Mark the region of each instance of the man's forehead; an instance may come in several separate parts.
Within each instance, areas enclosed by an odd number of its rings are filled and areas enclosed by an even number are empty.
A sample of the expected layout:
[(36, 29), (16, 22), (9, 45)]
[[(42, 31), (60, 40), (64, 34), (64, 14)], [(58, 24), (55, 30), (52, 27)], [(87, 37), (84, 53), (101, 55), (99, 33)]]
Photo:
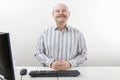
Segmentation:
[(61, 3), (57, 4), (53, 9), (53, 10), (64, 9), (69, 10), (69, 9), (65, 4)]

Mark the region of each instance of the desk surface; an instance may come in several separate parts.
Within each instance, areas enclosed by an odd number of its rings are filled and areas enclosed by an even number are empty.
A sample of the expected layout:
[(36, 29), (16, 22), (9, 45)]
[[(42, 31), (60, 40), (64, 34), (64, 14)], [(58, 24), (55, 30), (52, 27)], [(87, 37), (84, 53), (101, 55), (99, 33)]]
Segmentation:
[(28, 75), (31, 70), (51, 70), (51, 68), (45, 67), (15, 67), (15, 74), (16, 80), (21, 80), (21, 78), (20, 73), (19, 73), (21, 69), (26, 68), (28, 72), (27, 75), (23, 76), (22, 79), (23, 80), (120, 80), (120, 67), (82, 67), (70, 68), (74, 70), (75, 69), (80, 71), (81, 75), (77, 77), (57, 77), (59, 78), (55, 77), (46, 77), (32, 78)]

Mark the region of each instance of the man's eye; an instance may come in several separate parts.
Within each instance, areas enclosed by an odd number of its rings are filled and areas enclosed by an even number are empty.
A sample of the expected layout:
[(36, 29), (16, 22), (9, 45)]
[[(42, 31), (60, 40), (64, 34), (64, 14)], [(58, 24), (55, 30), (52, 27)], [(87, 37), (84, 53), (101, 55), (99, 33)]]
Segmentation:
[(62, 12), (67, 12), (67, 10), (63, 10)]
[(56, 13), (57, 13), (61, 11), (57, 10)]

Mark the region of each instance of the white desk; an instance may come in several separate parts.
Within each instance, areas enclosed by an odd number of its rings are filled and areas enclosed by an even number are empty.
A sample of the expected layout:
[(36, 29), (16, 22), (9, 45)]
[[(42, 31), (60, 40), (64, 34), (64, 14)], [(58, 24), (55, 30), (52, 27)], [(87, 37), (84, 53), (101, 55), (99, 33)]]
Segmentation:
[(16, 80), (20, 80), (21, 78), (20, 73), (19, 73), (22, 68), (27, 68), (28, 72), (27, 75), (23, 76), (23, 79), (21, 80), (120, 80), (120, 67), (81, 67), (73, 68), (71, 69), (76, 69), (80, 71), (81, 73), (81, 75), (77, 77), (57, 77), (59, 78), (55, 77), (43, 77), (35, 78), (31, 78), (28, 74), (30, 70), (51, 70), (51, 68), (45, 67), (16, 67), (15, 70)]

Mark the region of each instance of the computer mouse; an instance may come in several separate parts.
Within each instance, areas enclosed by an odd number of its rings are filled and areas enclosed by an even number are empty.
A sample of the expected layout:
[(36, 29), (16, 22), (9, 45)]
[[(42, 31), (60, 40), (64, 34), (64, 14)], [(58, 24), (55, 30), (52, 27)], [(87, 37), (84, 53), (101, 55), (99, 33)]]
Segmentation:
[(25, 68), (20, 70), (20, 75), (26, 75), (27, 73), (27, 69)]

